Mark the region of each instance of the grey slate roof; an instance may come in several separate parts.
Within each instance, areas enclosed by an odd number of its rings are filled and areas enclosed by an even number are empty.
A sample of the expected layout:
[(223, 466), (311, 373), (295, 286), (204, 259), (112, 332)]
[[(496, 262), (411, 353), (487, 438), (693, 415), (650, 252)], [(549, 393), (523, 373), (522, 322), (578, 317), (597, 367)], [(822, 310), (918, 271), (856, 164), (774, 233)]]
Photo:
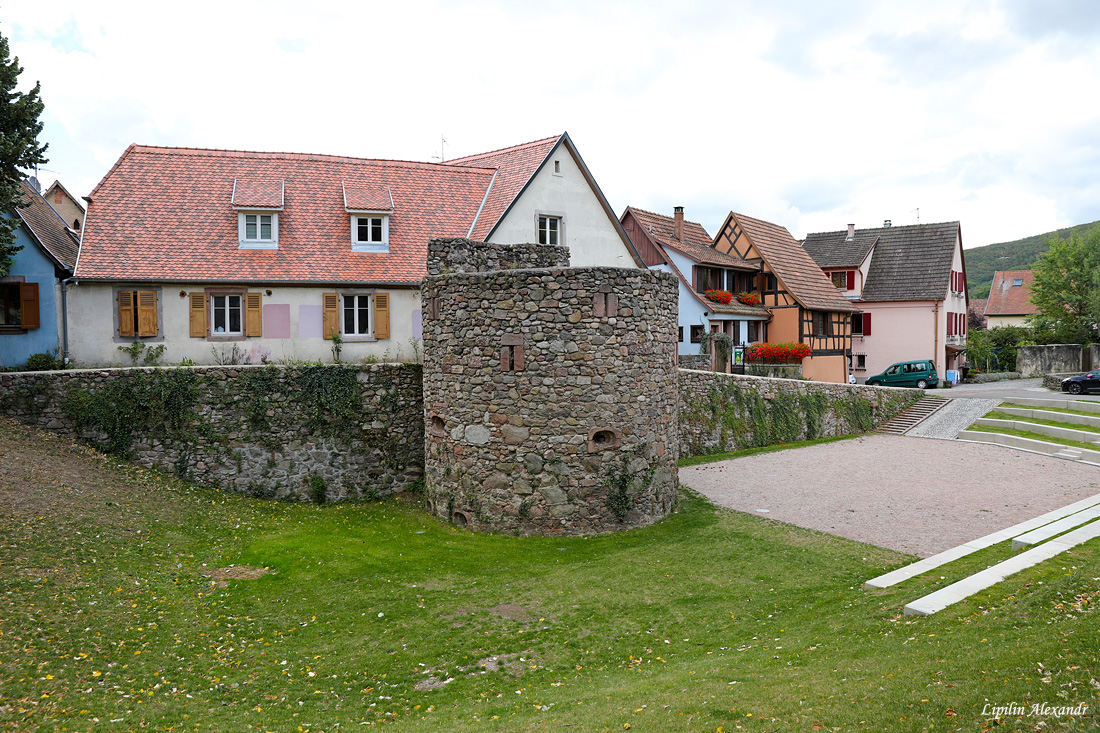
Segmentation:
[[(956, 240), (959, 235), (960, 223), (955, 221), (939, 223), (856, 230), (854, 242), (864, 243), (870, 238), (874, 243), (874, 251), (860, 301), (943, 300), (948, 290)], [(807, 240), (817, 252), (830, 242), (843, 241), (847, 234), (846, 230), (841, 232), (807, 234)], [(818, 266), (827, 267), (841, 267), (856, 266), (860, 262), (838, 263), (841, 257), (849, 257), (855, 252), (849, 250), (847, 254), (832, 256), (822, 255), (822, 260), (839, 264)], [(841, 249), (855, 250), (849, 247)]]
[(821, 269), (842, 268), (857, 269), (862, 263), (877, 240), (879, 230), (874, 230), (856, 230), (853, 240), (847, 241), (847, 230), (808, 234), (802, 245)]

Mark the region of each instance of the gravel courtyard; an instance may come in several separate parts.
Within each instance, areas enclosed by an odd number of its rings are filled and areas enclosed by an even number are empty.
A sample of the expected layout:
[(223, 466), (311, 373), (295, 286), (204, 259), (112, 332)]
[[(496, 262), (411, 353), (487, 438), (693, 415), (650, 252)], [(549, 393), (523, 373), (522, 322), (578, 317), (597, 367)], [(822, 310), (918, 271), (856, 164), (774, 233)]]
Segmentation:
[(721, 506), (925, 557), (1100, 492), (1100, 467), (989, 445), (907, 436), (869, 435), (847, 440), (679, 469), (680, 481)]

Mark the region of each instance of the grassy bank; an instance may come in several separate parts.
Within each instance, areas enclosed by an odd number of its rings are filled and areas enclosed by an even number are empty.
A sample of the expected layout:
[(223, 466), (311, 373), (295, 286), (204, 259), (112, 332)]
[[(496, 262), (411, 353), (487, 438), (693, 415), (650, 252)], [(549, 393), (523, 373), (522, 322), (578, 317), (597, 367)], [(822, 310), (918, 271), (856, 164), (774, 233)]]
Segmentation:
[[(180, 484), (8, 427), (0, 428), (0, 443), (17, 440), (45, 451), (23, 472), (10, 453), (0, 453), (8, 472), (0, 531), (0, 725), (19, 730), (342, 731), (380, 728), (397, 730), (750, 731), (992, 729), (991, 704), (1100, 705), (1100, 624), (1093, 608), (1100, 591), (1100, 553), (1093, 542), (931, 618), (902, 617), (902, 605), (1008, 552), (1002, 546), (896, 589), (865, 591), (861, 582), (913, 559), (893, 552), (743, 514), (716, 510), (698, 495), (684, 494), (679, 513), (651, 528), (592, 538), (520, 538), (475, 534), (443, 524), (402, 502), (317, 507), (271, 503)], [(1093, 729), (1099, 719), (1011, 716), (1000, 729)]]

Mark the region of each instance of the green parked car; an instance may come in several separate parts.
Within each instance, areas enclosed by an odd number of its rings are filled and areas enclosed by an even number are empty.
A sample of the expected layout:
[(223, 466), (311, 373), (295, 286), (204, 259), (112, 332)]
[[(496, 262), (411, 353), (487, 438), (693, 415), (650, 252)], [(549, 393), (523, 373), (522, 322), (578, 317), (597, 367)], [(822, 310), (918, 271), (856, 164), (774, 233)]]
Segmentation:
[(916, 387), (921, 389), (932, 388), (938, 386), (938, 375), (934, 362), (927, 360), (895, 362), (882, 373), (867, 378), (866, 385), (873, 385), (899, 387)]

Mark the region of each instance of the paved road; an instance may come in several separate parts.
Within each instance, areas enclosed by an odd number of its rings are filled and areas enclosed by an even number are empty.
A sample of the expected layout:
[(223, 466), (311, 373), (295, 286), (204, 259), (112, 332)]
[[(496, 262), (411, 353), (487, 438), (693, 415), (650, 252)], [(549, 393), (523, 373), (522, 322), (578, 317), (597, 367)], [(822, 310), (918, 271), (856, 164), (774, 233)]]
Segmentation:
[(1100, 494), (1100, 468), (1076, 462), (989, 445), (903, 436), (869, 435), (854, 439), (679, 469), (680, 480), (721, 506), (921, 556), (928, 556), (1084, 498)]
[[(1033, 378), (1029, 379), (1009, 380), (979, 384), (965, 384), (942, 390), (934, 390), (930, 394), (953, 398), (973, 398), (1009, 400), (1015, 398), (1027, 397), (1044, 399), (1076, 399), (1071, 395), (1046, 389), (1042, 385), (1042, 378)], [(1087, 396), (1083, 395), (1079, 398), (1097, 400), (1097, 395)]]

